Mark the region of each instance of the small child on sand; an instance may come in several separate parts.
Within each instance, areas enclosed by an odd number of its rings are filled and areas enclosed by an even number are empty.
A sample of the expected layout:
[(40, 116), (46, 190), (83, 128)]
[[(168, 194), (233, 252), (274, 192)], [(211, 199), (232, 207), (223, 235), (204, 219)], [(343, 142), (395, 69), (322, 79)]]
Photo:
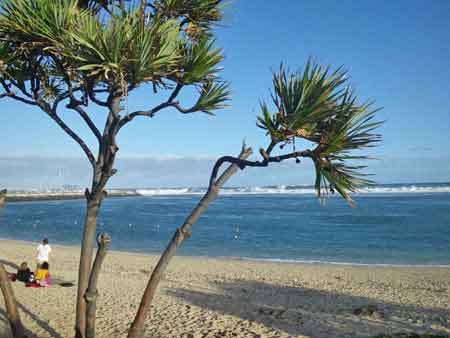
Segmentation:
[(50, 286), (51, 282), (51, 280), (49, 272), (49, 266), (48, 262), (45, 262), (41, 264), (40, 268), (37, 269), (35, 273), (35, 282), (41, 286)]

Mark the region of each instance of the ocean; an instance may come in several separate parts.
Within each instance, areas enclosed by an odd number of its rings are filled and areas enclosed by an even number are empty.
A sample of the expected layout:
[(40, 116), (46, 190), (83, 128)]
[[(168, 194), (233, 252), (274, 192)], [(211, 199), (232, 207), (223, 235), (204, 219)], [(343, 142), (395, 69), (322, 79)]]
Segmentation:
[[(192, 237), (184, 242), (178, 253), (182, 255), (220, 257), (292, 262), (314, 262), (346, 264), (415, 265), (450, 265), (450, 183), (433, 184), (387, 185), (374, 187), (354, 195), (357, 206), (352, 208), (338, 196), (333, 196), (320, 203), (314, 195), (312, 187), (288, 186), (253, 188), (227, 188), (194, 226)], [(104, 201), (99, 219), (98, 231), (107, 231), (112, 237), (111, 249), (152, 254), (160, 254), (174, 232), (198, 201), (204, 189), (198, 188), (176, 188), (172, 189), (139, 189), (140, 197), (111, 198)], [(7, 203), (0, 217), (0, 238), (35, 241), (47, 236), (52, 244), (79, 245), (82, 231), (85, 204), (83, 200), (60, 200)]]

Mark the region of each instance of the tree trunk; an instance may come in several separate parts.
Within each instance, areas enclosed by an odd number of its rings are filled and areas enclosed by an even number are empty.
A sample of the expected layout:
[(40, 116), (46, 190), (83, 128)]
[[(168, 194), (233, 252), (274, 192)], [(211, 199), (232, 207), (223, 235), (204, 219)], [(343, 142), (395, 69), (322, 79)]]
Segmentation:
[(4, 207), (6, 196), (7, 190), (5, 189), (1, 190), (0, 191), (0, 210)]
[(6, 311), (8, 319), (14, 338), (25, 338), (23, 326), (21, 321), (13, 291), (10, 282), (8, 275), (2, 263), (0, 263), (0, 287), (2, 291), (6, 307)]
[(97, 217), (101, 202), (103, 198), (103, 190), (88, 199), (85, 220), (84, 230), (81, 248), (79, 268), (78, 281), (77, 303), (76, 310), (76, 338), (85, 338), (86, 324), (86, 308), (85, 295), (88, 285), (92, 261), (93, 257), (94, 243), (96, 232)]
[(107, 252), (109, 243), (110, 243), (111, 239), (108, 234), (102, 233), (97, 237), (97, 241), (98, 249), (90, 276), (88, 288), (85, 295), (85, 299), (87, 304), (86, 317), (86, 338), (95, 338), (96, 305), (96, 301), (98, 293), (97, 290), (97, 283), (102, 264)]
[[(187, 218), (181, 227), (177, 229), (175, 233), (159, 260), (153, 271), (144, 293), (137, 313), (128, 333), (128, 338), (141, 338), (143, 331), (143, 327), (147, 314), (148, 310), (153, 299), (158, 286), (169, 263), (178, 248), (186, 238), (190, 236), (192, 225), (196, 222), (203, 212), (207, 209), (209, 205), (218, 195), (219, 190), (228, 179), (237, 172), (238, 166), (234, 164), (229, 166), (217, 180), (211, 184), (207, 192), (202, 198), (195, 208)], [(251, 154), (253, 150), (244, 147), (239, 156), (242, 160), (248, 158)]]
[(115, 172), (113, 166), (118, 148), (115, 142), (115, 137), (117, 133), (118, 129), (121, 95), (113, 97), (111, 95), (108, 99), (108, 106), (110, 110), (100, 146), (98, 159), (94, 169), (94, 174), (91, 194), (87, 190), (87, 199), (88, 199), (85, 223), (80, 258), (76, 314), (75, 338), (86, 338), (86, 307), (85, 294), (88, 287), (92, 264), (94, 240), (96, 233), (97, 214), (104, 196), (104, 189), (109, 179)]

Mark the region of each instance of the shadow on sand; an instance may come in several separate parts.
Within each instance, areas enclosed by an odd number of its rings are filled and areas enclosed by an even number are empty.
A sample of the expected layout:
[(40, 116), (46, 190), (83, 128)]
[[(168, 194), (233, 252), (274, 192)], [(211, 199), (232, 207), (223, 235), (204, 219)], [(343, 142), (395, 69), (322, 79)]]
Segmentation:
[[(18, 303), (18, 305), (22, 319), (23, 321), (23, 314), (30, 317), (31, 319), (43, 329), (53, 338), (64, 338), (59, 334), (45, 321), (41, 319), (33, 313), (22, 304)], [(6, 313), (3, 309), (0, 309), (0, 337), (4, 337), (9, 338), (10, 336), (6, 333), (10, 331), (9, 330), (9, 324)], [(24, 330), (27, 338), (40, 338), (39, 336), (29, 331), (25, 326)]]
[(18, 265), (12, 262), (6, 260), (0, 259), (0, 263), (11, 268), (15, 270), (16, 270), (20, 267)]
[[(166, 293), (198, 307), (228, 315), (236, 316), (248, 321), (256, 322), (287, 333), (293, 336), (303, 335), (311, 337), (369, 337), (384, 333), (410, 332), (442, 334), (448, 335), (450, 331), (450, 310), (442, 308), (424, 308), (406, 304), (386, 303), (373, 298), (354, 296), (346, 294), (300, 287), (277, 286), (257, 281), (240, 280), (233, 282), (219, 282), (211, 283), (211, 289), (199, 291), (190, 289), (166, 289)], [(384, 314), (384, 318), (360, 317), (353, 314), (354, 308), (374, 303)]]

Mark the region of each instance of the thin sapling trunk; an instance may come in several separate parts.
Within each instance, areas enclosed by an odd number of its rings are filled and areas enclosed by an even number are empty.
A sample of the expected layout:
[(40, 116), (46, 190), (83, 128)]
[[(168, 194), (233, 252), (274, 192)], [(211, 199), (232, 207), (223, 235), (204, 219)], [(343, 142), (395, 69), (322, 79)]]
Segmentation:
[(88, 286), (88, 280), (84, 276), (89, 276), (91, 269), (91, 265), (93, 254), (93, 242), (95, 237), (98, 212), (103, 198), (102, 193), (97, 196), (93, 196), (93, 199), (87, 201), (87, 207), (85, 219), (85, 223), (81, 248), (79, 270), (76, 316), (76, 338), (81, 338), (85, 337), (84, 333), (86, 329), (86, 308), (85, 293)]
[(86, 313), (86, 338), (95, 338), (96, 305), (97, 295), (98, 297), (97, 287), (97, 283), (103, 261), (107, 253), (108, 247), (111, 240), (110, 236), (105, 233), (101, 233), (97, 238), (97, 242), (98, 248), (96, 256), (94, 261), (92, 270), (90, 275), (89, 284), (85, 296), (87, 306)]

